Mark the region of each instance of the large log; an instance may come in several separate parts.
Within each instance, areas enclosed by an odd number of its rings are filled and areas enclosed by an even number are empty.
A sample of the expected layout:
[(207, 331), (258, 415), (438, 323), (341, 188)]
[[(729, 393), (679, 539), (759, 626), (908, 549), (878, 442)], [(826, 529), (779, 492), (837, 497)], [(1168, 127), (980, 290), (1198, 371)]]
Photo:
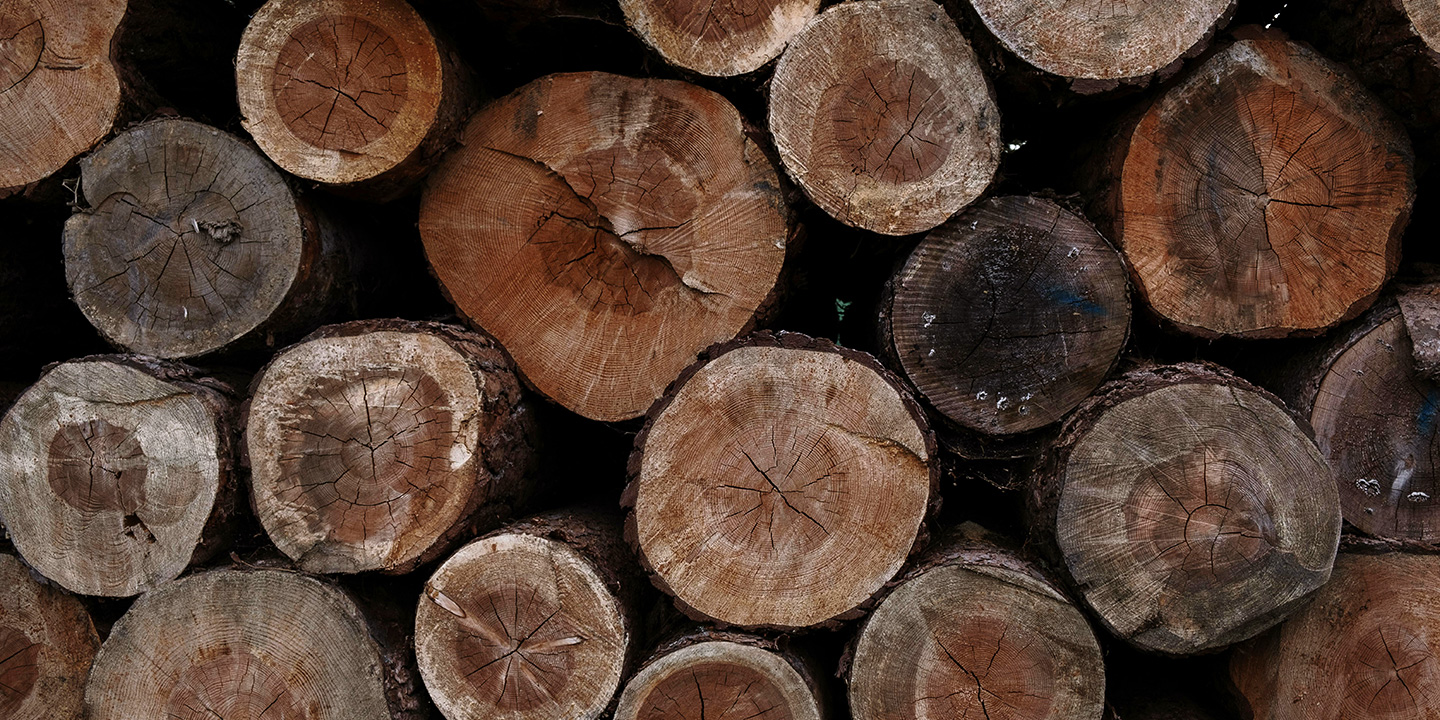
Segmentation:
[(1440, 557), (1430, 555), (1344, 553), (1337, 558), (1332, 579), (1311, 603), (1277, 629), (1235, 650), (1230, 660), (1230, 679), (1237, 691), (1242, 716), (1248, 720), (1373, 720), (1396, 718), (1432, 720), (1440, 716), (1440, 665), (1431, 649), (1440, 643), (1440, 610), (1434, 602), (1434, 589), (1440, 581)]
[(322, 328), (275, 357), (256, 378), (246, 420), (245, 439), (254, 508), (271, 540), (306, 572), (349, 573), (376, 570), (402, 574), (436, 558), (462, 540), (498, 524), (526, 502), (534, 483), (537, 437), (531, 409), (502, 349), (486, 336), (452, 326), (396, 320), (367, 320)]
[(204, 561), (224, 545), (234, 519), (236, 487), (232, 472), (232, 401), (229, 387), (196, 375), (192, 368), (136, 356), (94, 356), (54, 366), (19, 398), (0, 424), (0, 515), (18, 551), (28, 564), (65, 588), (81, 594), (121, 597), (142, 593), (178, 576), (192, 561)]
[(424, 716), (402, 679), (412, 672), (402, 666), (409, 653), (397, 652), (381, 639), (386, 636), (348, 595), (332, 585), (297, 573), (274, 570), (249, 571), (220, 569), (189, 576), (147, 593), (117, 622), (97, 655), (85, 690), (86, 717), (92, 720), (210, 720), (217, 718), (302, 718), (317, 720), (417, 720)]
[(620, 520), (592, 511), (556, 511), (517, 522), (469, 544), (447, 559), (427, 581), (416, 617), (416, 648), (420, 671), (430, 695), (449, 720), (547, 720), (554, 718), (592, 720), (613, 709), (613, 698), (634, 662), (640, 637), (639, 577), (633, 556), (623, 542)]
[(66, 276), (76, 303), (105, 338), (121, 348), (165, 358), (191, 357), (231, 346), (269, 346), (345, 307), (350, 291), (345, 244), (337, 227), (298, 197), (282, 175), (252, 146), (220, 130), (187, 120), (162, 119), (129, 128), (80, 162), (85, 207), (67, 221), (64, 234)]
[(1040, 569), (978, 528), (967, 524), (950, 533), (925, 553), (888, 594), (858, 632), (847, 669), (851, 712), (856, 720), (922, 720), (926, 718), (1008, 718), (1012, 720), (1099, 720), (1105, 707), (1105, 672), (1100, 647), (1084, 615)]
[(700, 629), (662, 643), (637, 673), (627, 681), (614, 716), (616, 720), (652, 720), (695, 717), (717, 720), (740, 720), (761, 717), (771, 720), (821, 720), (827, 716), (819, 681), (821, 674), (801, 656), (777, 642), (753, 635)]
[(1126, 269), (1120, 255), (1087, 221), (1049, 200), (1029, 197), (999, 197), (970, 208), (929, 233), (886, 286), (880, 309), (881, 344), (929, 403), (950, 423), (971, 432), (1006, 436), (1036, 429), (1059, 420), (1099, 386), (1118, 361), (1129, 331), (1130, 313)]
[(1029, 493), (1033, 525), (1043, 546), (1055, 551), (1085, 601), (1108, 631), (1142, 649), (1176, 656), (1211, 651), (1250, 637), (1280, 621), (1328, 579), (1340, 534), (1340, 512), (1335, 486), (1322, 454), (1277, 398), (1212, 365), (1182, 364), (1138, 368), (1104, 387), (1068, 420)]
[(1141, 296), (1160, 318), (1199, 336), (1281, 337), (1293, 334), (1317, 334), (1366, 309), (1399, 265), (1400, 241), (1414, 200), (1413, 153), (1403, 127), (1348, 71), (1274, 31), (1248, 30), (1158, 98), (1135, 125), (1120, 130), (1110, 158), (1096, 167), (1106, 178), (1096, 190), (1096, 218), (1128, 257)]
[(9, 720), (80, 720), (82, 716), (84, 684), (100, 642), (88, 612), (77, 599), (53, 587), (37, 582), (23, 563), (12, 555), (0, 555), (0, 715)]
[(347, 192), (381, 200), (397, 197), (413, 186), (454, 142), (462, 123), (473, 108), (472, 80), (456, 55), (405, 0), (270, 0), (254, 15), (241, 40), (236, 65), (236, 81), (244, 127), (271, 159), (288, 172)]
[(916, 543), (935, 492), (934, 439), (920, 410), (900, 383), (869, 356), (801, 335), (784, 333), (777, 336), (761, 334), (713, 348), (701, 362), (687, 370), (652, 411), (630, 457), (630, 483), (621, 502), (632, 509), (626, 529), (655, 585), (676, 598), (676, 604), (691, 617), (739, 626), (797, 628), (848, 618), (897, 572)]
[(702, 349), (745, 331), (774, 288), (785, 253), (786, 213), (774, 167), (747, 133), (738, 111), (720, 95), (679, 81), (631, 79), (597, 72), (547, 76), (486, 107), (467, 127), (463, 145), (436, 170), (421, 201), (420, 228), (434, 273), (462, 315), (498, 338), (531, 384), (561, 405), (592, 419), (611, 421), (640, 417)]
[(861, 0), (828, 8), (793, 39), (778, 63), (769, 90), (769, 127), (787, 172), (818, 206), (847, 225), (897, 236), (931, 229), (982, 194), (992, 180), (1000, 159), (1000, 118), (992, 90), (968, 41), (941, 7), (928, 0)]
[(620, 0), (627, 24), (669, 63), (710, 76), (735, 76), (755, 71), (777, 57), (792, 37), (800, 31), (819, 9), (820, 0), (751, 0), (721, 4), (711, 0)]

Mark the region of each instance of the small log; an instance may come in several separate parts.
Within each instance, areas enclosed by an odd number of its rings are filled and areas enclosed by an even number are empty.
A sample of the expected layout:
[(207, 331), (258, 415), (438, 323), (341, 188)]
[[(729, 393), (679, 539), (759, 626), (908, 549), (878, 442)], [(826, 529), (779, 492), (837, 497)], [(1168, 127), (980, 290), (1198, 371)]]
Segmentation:
[(1055, 551), (1088, 606), (1111, 633), (1144, 650), (1175, 656), (1213, 651), (1252, 636), (1281, 620), (1327, 580), (1339, 540), (1340, 518), (1337, 492), (1322, 454), (1277, 398), (1212, 365), (1183, 364), (1138, 368), (1104, 387), (1067, 421), (1028, 497), (1041, 544)]
[(852, 617), (900, 568), (921, 534), (937, 480), (934, 440), (922, 413), (898, 380), (867, 355), (797, 334), (757, 335), (713, 348), (702, 361), (685, 372), (653, 410), (630, 455), (630, 479), (621, 504), (631, 508), (626, 531), (656, 586), (675, 597), (677, 606), (690, 617), (745, 627), (799, 628)]
[(178, 576), (191, 562), (202, 562), (224, 545), (234, 520), (236, 487), (232, 472), (232, 402), (228, 386), (197, 376), (192, 368), (136, 356), (93, 356), (53, 366), (17, 400), (0, 424), (0, 517), (21, 556), (40, 573), (74, 593), (122, 598), (144, 592)]
[(394, 199), (412, 187), (454, 142), (463, 122), (473, 108), (473, 81), (456, 54), (405, 0), (271, 0), (256, 12), (242, 37), (236, 62), (236, 80), (243, 125), (266, 154), (286, 171), (350, 194), (377, 200)]
[(1105, 708), (1105, 670), (1100, 647), (1084, 615), (1038, 567), (978, 527), (968, 523), (947, 534), (899, 580), (858, 632), (847, 669), (851, 713), (856, 720), (922, 720), (926, 718), (1004, 717), (1013, 720), (1099, 720)]
[(1399, 264), (1401, 238), (1414, 200), (1413, 153), (1403, 127), (1348, 71), (1278, 33), (1250, 29), (1157, 99), (1134, 127), (1120, 131), (1111, 163), (1103, 165), (1109, 185), (1096, 189), (1102, 200), (1095, 215), (1128, 258), (1141, 296), (1157, 315), (1186, 332), (1201, 336), (1282, 337), (1294, 334), (1318, 334), (1368, 307)]
[(777, 64), (770, 87), (769, 126), (786, 171), (817, 205), (845, 224), (891, 236), (930, 230), (981, 195), (990, 184), (1000, 159), (1000, 118), (992, 90), (968, 41), (941, 7), (928, 0), (863, 0), (830, 7), (793, 39)]
[(340, 310), (349, 301), (345, 250), (339, 229), (298, 198), (283, 176), (254, 147), (222, 131), (187, 120), (163, 119), (140, 124), (117, 136), (79, 163), (86, 207), (67, 220), (63, 240), (67, 283), (82, 312), (109, 342), (125, 349), (164, 358), (192, 357), (230, 347), (267, 346)]
[(635, 658), (639, 631), (639, 577), (618, 520), (592, 511), (558, 511), (520, 521), (467, 545), (444, 562), (426, 584), (416, 618), (416, 649), (421, 673), (431, 697), (449, 720), (547, 720), (558, 718), (593, 720), (613, 707), (613, 699)]
[(1026, 62), (1042, 70), (1071, 80), (1077, 91), (1094, 91), (1114, 88), (1121, 83), (1142, 85), (1176, 70), (1183, 59), (1200, 54), (1216, 31), (1227, 23), (1234, 12), (1237, 0), (1195, 0), (1176, 6), (1142, 3), (1102, 4), (1061, 0), (1047, 0), (1037, 3), (1026, 0), (970, 0), (982, 21), (1005, 47)]
[(1440, 665), (1431, 649), (1440, 644), (1440, 615), (1434, 602), (1434, 589), (1440, 581), (1440, 557), (1430, 555), (1341, 553), (1335, 563), (1333, 578), (1308, 605), (1275, 630), (1237, 649), (1231, 656), (1229, 675), (1240, 703), (1241, 717), (1270, 720), (1356, 720), (1374, 718), (1433, 718), (1440, 715)]
[(20, 560), (10, 555), (0, 555), (0, 637), (0, 715), (10, 720), (79, 720), (82, 716), (84, 683), (100, 643), (89, 614), (77, 599), (53, 587), (37, 582)]
[(761, 717), (771, 720), (822, 720), (826, 715), (817, 679), (820, 675), (802, 657), (771, 640), (752, 635), (701, 629), (662, 644), (626, 685), (614, 716), (616, 720), (649, 720), (696, 717), (732, 720)]
[(318, 720), (413, 720), (424, 715), (405, 708), (415, 704), (396, 680), (408, 672), (393, 664), (409, 654), (389, 651), (376, 637), (380, 634), (346, 592), (316, 579), (286, 571), (220, 569), (189, 576), (145, 594), (116, 624), (97, 655), (85, 691), (86, 717), (95, 720), (139, 720), (229, 718), (302, 718)]
[(501, 348), (486, 336), (451, 326), (395, 320), (354, 322), (322, 328), (275, 357), (256, 378), (244, 431), (255, 511), (273, 543), (307, 573), (352, 573), (374, 570), (403, 574), (436, 558), (477, 531), (493, 528), (527, 501), (534, 479), (536, 434), (531, 409)]
[(745, 332), (774, 289), (785, 253), (787, 217), (774, 167), (748, 135), (736, 108), (718, 94), (678, 81), (631, 79), (599, 72), (544, 76), (489, 106), (468, 125), (463, 144), (433, 175), (420, 207), (420, 230), (435, 274), (461, 314), (493, 335), (505, 346), (528, 381), (559, 404), (593, 420), (616, 421), (641, 416), (703, 348)]
[(1126, 269), (1120, 255), (1088, 222), (1049, 200), (1030, 197), (999, 197), (977, 204), (929, 233), (887, 285), (881, 304), (881, 344), (928, 402), (947, 420), (964, 430), (993, 435), (1008, 435), (1036, 429), (1057, 421), (1093, 392), (1116, 364), (1127, 339), (1130, 316)]
[(709, 76), (734, 76), (754, 72), (777, 57), (792, 37), (799, 32), (818, 11), (821, 0), (753, 0), (749, 2), (720, 4), (709, 0), (686, 0), (682, 2), (667, 0), (621, 0), (620, 5), (632, 30), (671, 64)]

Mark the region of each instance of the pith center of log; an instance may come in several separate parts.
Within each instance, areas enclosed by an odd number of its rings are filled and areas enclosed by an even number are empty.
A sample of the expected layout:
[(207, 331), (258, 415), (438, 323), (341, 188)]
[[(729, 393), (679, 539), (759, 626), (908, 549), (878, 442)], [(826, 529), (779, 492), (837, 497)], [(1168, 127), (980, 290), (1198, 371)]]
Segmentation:
[(828, 432), (815, 432), (805, 427), (783, 452), (778, 448), (772, 427), (771, 432), (751, 431), (751, 437), (730, 448), (732, 456), (722, 467), (728, 482), (717, 485), (718, 491), (710, 500), (723, 518), (721, 535), (743, 552), (753, 551), (768, 555), (792, 547), (809, 548), (822, 543), (829, 534), (826, 525), (833, 513), (825, 505), (848, 493), (840, 449), (827, 439)]
[(185, 668), (170, 695), (166, 708), (166, 717), (178, 720), (214, 720), (218, 718), (299, 718), (304, 716), (287, 682), (269, 665), (251, 653), (241, 649), (226, 647), (216, 658)]
[(394, 38), (382, 28), (360, 17), (325, 15), (294, 30), (280, 50), (274, 71), (273, 88), (277, 110), (283, 122), (297, 137), (323, 150), (355, 151), (386, 135), (408, 96), (406, 60)]
[(930, 671), (920, 677), (918, 704), (928, 706), (928, 712), (919, 713), (919, 717), (982, 717), (991, 720), (1024, 720), (1049, 717), (1054, 694), (1054, 674), (1053, 663), (1045, 647), (1023, 627), (1011, 624), (996, 616), (967, 618), (956, 624), (953, 618), (937, 616), (930, 623), (935, 648), (944, 656), (925, 665)]
[(921, 181), (939, 171), (948, 157), (954, 144), (956, 117), (938, 82), (920, 66), (904, 60), (880, 57), (870, 61), (859, 73), (846, 76), (840, 85), (828, 92), (820, 116), (828, 118), (830, 123), (816, 123), (817, 134), (826, 130), (833, 133), (833, 140), (818, 137), (815, 144), (823, 147), (833, 141), (839, 158), (849, 164), (854, 174), (896, 184)]
[(575, 671), (570, 647), (584, 642), (586, 638), (570, 621), (557, 600), (522, 582), (517, 582), (509, 588), (499, 587), (479, 598), (461, 620), (463, 634), (458, 640), (455, 656), (461, 659), (461, 669), (479, 694), (493, 697), (495, 708), (522, 712), (556, 700)]

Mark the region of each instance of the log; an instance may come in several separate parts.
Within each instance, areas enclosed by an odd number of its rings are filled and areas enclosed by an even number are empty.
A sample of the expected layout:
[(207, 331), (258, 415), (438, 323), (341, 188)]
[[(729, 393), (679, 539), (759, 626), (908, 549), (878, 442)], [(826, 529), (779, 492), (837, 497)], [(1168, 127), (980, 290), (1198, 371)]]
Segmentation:
[(390, 651), (376, 639), (377, 631), (348, 594), (320, 580), (286, 571), (219, 569), (192, 575), (147, 593), (117, 622), (98, 653), (85, 690), (86, 717), (95, 720), (139, 720), (272, 717), (323, 720), (413, 720), (424, 715), (403, 709), (414, 704), (395, 680), (406, 672), (393, 663), (408, 655)]
[(397, 320), (369, 320), (324, 327), (277, 355), (256, 378), (246, 420), (245, 436), (254, 509), (271, 540), (304, 571), (318, 573), (407, 572), (434, 559), (478, 531), (493, 528), (527, 501), (534, 483), (537, 438), (532, 411), (502, 349), (488, 337), (453, 326)]
[(662, 643), (642, 668), (627, 682), (614, 716), (616, 720), (651, 720), (670, 717), (697, 717), (731, 720), (760, 717), (778, 720), (821, 720), (826, 714), (817, 678), (821, 676), (805, 659), (777, 642), (753, 635), (701, 629)]
[(1235, 10), (1236, 0), (1198, 0), (1174, 7), (1144, 3), (1117, 5), (1055, 0), (1034, 3), (1017, 0), (970, 0), (983, 23), (1005, 47), (1026, 62), (1046, 72), (1071, 80), (1074, 88), (1082, 92), (1112, 89), (1122, 83), (1141, 85), (1173, 73), (1185, 58), (1197, 56), (1208, 44), (1215, 32), (1227, 23)]
[(455, 140), (463, 122), (474, 108), (473, 81), (456, 54), (405, 0), (270, 0), (254, 14), (242, 37), (236, 61), (236, 79), (242, 123), (265, 153), (285, 171), (346, 193), (376, 200), (389, 200), (404, 194), (423, 177)]
[(1430, 555), (1341, 553), (1335, 563), (1333, 578), (1306, 607), (1275, 630), (1237, 649), (1231, 656), (1229, 673), (1240, 703), (1241, 717), (1272, 720), (1355, 720), (1374, 718), (1436, 718), (1439, 705), (1440, 669), (1431, 649), (1440, 643), (1440, 616), (1433, 601), (1435, 584), (1440, 581), (1440, 558)]
[(793, 333), (756, 335), (712, 348), (703, 360), (685, 372), (655, 407), (636, 440), (629, 464), (630, 481), (621, 503), (631, 509), (626, 531), (651, 579), (690, 617), (745, 627), (799, 628), (851, 618), (901, 567), (922, 532), (930, 501), (937, 499), (934, 438), (923, 415), (901, 383), (868, 355)]
[(972, 207), (930, 232), (886, 285), (880, 309), (881, 345), (939, 415), (962, 430), (990, 435), (1011, 435), (1041, 428), (1060, 419), (1096, 389), (1115, 366), (1126, 343), (1130, 321), (1126, 268), (1118, 252), (1085, 220), (1047, 199), (1009, 196), (990, 199)]
[(0, 515), (20, 555), (41, 574), (70, 591), (88, 595), (126, 597), (145, 592), (178, 576), (191, 562), (202, 562), (227, 544), (235, 516), (232, 439), (232, 404), (230, 387), (198, 375), (193, 368), (137, 356), (90, 356), (53, 366), (15, 402), (0, 424)]
[(1100, 720), (1105, 706), (1105, 667), (1097, 641), (1084, 615), (1037, 566), (969, 522), (946, 535), (907, 571), (860, 629), (850, 655), (848, 672), (850, 708), (855, 720), (990, 717), (1017, 720)]
[(707, 0), (688, 0), (681, 2), (666, 0), (621, 0), (620, 5), (628, 25), (637, 35), (671, 64), (706, 75), (724, 77), (741, 75), (758, 70), (777, 57), (792, 37), (802, 30), (818, 11), (821, 0), (759, 0), (755, 2), (721, 4)]
[(970, 45), (942, 8), (928, 0), (861, 0), (829, 8), (794, 38), (779, 60), (770, 86), (769, 127), (785, 169), (816, 205), (847, 225), (892, 236), (930, 230), (980, 196), (990, 184), (1000, 159), (1000, 119), (994, 95)]
[(1349, 72), (1278, 32), (1237, 31), (1238, 38), (1157, 99), (1134, 126), (1121, 130), (1103, 171), (1107, 184), (1095, 190), (1101, 201), (1094, 214), (1129, 259), (1137, 290), (1156, 315), (1185, 332), (1203, 337), (1232, 336), (1250, 338), (1318, 334), (1368, 307), (1399, 264), (1401, 238), (1414, 200), (1413, 153), (1403, 127)]
[(0, 555), (0, 645), (0, 712), (8, 720), (81, 720), (85, 680), (100, 643), (89, 614), (77, 599), (55, 588), (37, 582), (21, 561), (12, 555)]
[(76, 3), (65, 0), (33, 0), (0, 4), (0, 94), (0, 197), (16, 193), (58, 172), (75, 157), (91, 149), (113, 130), (122, 114), (122, 91), (125, 85), (112, 57), (113, 42), (127, 9), (127, 0), (97, 0)]
[(296, 195), (281, 173), (250, 145), (228, 133), (188, 120), (169, 118), (143, 123), (122, 132), (80, 163), (85, 206), (66, 222), (63, 241), (67, 282), (78, 306), (105, 339), (120, 348), (164, 358), (194, 357), (233, 347), (270, 347), (336, 313), (352, 302), (346, 250), (341, 228)]
[(738, 112), (720, 95), (679, 81), (631, 79), (599, 72), (545, 76), (486, 107), (466, 128), (463, 145), (435, 171), (420, 204), (420, 230), (433, 271), (461, 314), (493, 335), (505, 346), (528, 381), (555, 402), (588, 418), (612, 422), (641, 416), (703, 348), (746, 331), (774, 288), (785, 253), (787, 217), (774, 167), (748, 135)]
[(1086, 603), (1109, 632), (1141, 649), (1171, 655), (1187, 655), (1216, 650), (1254, 635), (1280, 621), (1328, 579), (1340, 536), (1339, 500), (1325, 460), (1304, 430), (1275, 397), (1213, 365), (1186, 364), (1141, 367), (1106, 385), (1066, 422), (1028, 496), (1033, 529), (1057, 557)]
[(594, 511), (562, 510), (523, 520), (466, 545), (443, 563), (426, 584), (416, 618), (416, 649), (421, 673), (431, 697), (448, 720), (547, 720), (553, 718), (595, 719), (613, 708), (614, 696), (634, 662), (639, 639), (639, 577), (633, 557), (623, 540), (619, 519)]

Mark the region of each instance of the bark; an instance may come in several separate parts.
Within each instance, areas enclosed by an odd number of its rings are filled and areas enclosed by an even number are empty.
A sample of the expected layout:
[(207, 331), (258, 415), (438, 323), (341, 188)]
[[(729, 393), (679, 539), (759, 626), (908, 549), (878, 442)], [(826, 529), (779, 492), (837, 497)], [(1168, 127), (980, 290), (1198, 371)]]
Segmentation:
[(450, 156), (434, 175), (421, 202), (420, 229), (434, 273), (460, 313), (503, 343), (530, 384), (559, 404), (593, 420), (616, 421), (640, 417), (703, 348), (747, 330), (775, 286), (785, 252), (788, 220), (774, 167), (748, 135), (738, 112), (721, 96), (686, 83), (663, 80), (635, 80), (596, 72), (545, 76), (490, 105), (466, 129), (463, 149)]
[(353, 305), (344, 227), (298, 196), (272, 164), (241, 139), (199, 123), (174, 118), (151, 121), (128, 129), (79, 163), (85, 204), (64, 226), (65, 274), (76, 303), (102, 336), (118, 347), (164, 358), (193, 357), (229, 348), (272, 347)]
[(434, 560), (462, 540), (496, 526), (526, 504), (533, 490), (538, 438), (532, 410), (502, 349), (489, 337), (453, 326), (397, 320), (367, 320), (320, 328), (302, 342), (281, 352), (257, 376), (247, 411), (245, 441), (255, 510), (271, 540), (303, 570), (322, 573), (350, 573), (377, 570), (399, 574)]
[(657, 587), (675, 597), (677, 606), (690, 617), (745, 627), (798, 628), (853, 618), (898, 570), (923, 533), (931, 502), (938, 503), (935, 441), (921, 411), (898, 380), (867, 355), (793, 333), (761, 334), (711, 348), (706, 358), (685, 372), (653, 409), (636, 442), (622, 505), (631, 509), (626, 532)]
[(1255, 635), (1290, 613), (1328, 579), (1340, 532), (1339, 501), (1326, 462), (1302, 426), (1275, 397), (1212, 365), (1183, 364), (1138, 368), (1104, 387), (1068, 420), (1030, 492), (1032, 525), (1042, 546), (1052, 552), (1094, 614), (1112, 634), (1146, 651), (1185, 656), (1212, 651)]
[(787, 44), (819, 10), (820, 0), (760, 0), (756, 2), (720, 4), (709, 0), (691, 0), (676, 3), (665, 0), (621, 0), (620, 4), (631, 30), (671, 64), (709, 76), (736, 76), (756, 71), (777, 57)]
[(431, 696), (448, 719), (546, 720), (559, 717), (592, 720), (613, 709), (613, 698), (635, 662), (638, 646), (640, 577), (632, 554), (624, 544), (619, 519), (591, 510), (559, 510), (519, 521), (468, 544), (440, 566), (427, 583), (415, 621), (420, 669)]
[(83, 686), (99, 643), (90, 615), (77, 599), (55, 588), (37, 582), (20, 560), (11, 555), (0, 555), (0, 637), (0, 685), (5, 691), (0, 694), (0, 714), (12, 720), (78, 720), (82, 717)]
[(970, 45), (942, 8), (927, 0), (867, 0), (842, 4), (825, 11), (792, 41), (778, 63), (770, 86), (769, 127), (786, 171), (817, 205), (844, 224), (884, 234), (900, 235), (930, 230), (981, 195), (990, 184), (1000, 159), (1000, 120), (993, 93)]
[(72, 592), (122, 598), (144, 592), (179, 575), (191, 562), (203, 562), (229, 542), (236, 511), (232, 442), (233, 414), (232, 390), (222, 383), (198, 376), (193, 368), (137, 356), (87, 357), (53, 366), (17, 400), (0, 424), (0, 475), (10, 479), (0, 490), (0, 514), (17, 549), (30, 566)]
[(403, 0), (325, 0), (271, 0), (254, 15), (242, 38), (235, 68), (243, 124), (270, 158), (287, 171), (349, 195), (381, 201), (397, 198), (413, 187), (455, 142), (463, 121), (475, 107), (474, 81), (449, 43)]

